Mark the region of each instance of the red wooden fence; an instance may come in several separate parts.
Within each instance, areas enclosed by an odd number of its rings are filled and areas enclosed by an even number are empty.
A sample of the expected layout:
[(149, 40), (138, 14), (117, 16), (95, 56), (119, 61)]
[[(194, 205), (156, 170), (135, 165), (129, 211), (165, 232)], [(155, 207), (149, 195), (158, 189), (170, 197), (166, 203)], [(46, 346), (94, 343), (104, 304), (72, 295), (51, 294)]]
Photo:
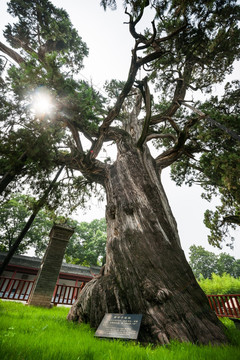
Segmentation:
[(228, 295), (207, 295), (210, 306), (215, 312), (219, 317), (240, 318), (240, 294), (232, 295), (234, 294), (230, 294)]
[[(33, 286), (34, 281), (1, 277), (0, 280), (0, 298), (5, 299), (12, 300), (16, 300), (27, 301)], [(211, 308), (219, 317), (240, 318), (240, 293), (235, 295), (207, 295), (208, 300)], [(52, 299), (52, 303), (56, 305), (58, 304), (65, 305), (72, 305), (76, 299), (84, 284), (83, 283), (81, 287), (77, 286), (73, 286), (61, 285), (57, 284), (54, 291)]]
[(12, 300), (16, 300), (27, 301), (30, 293), (32, 289), (34, 281), (17, 279), (7, 278), (0, 277), (0, 298), (5, 299)]
[(67, 305), (72, 305), (78, 296), (78, 295), (80, 291), (80, 287), (75, 286), (71, 286), (61, 285), (57, 284), (55, 288), (52, 300), (52, 303), (56, 305), (58, 304)]
[[(0, 298), (4, 299), (13, 300), (28, 301), (29, 296), (33, 287), (34, 281), (19, 279), (15, 279), (3, 277), (0, 277)], [(52, 299), (52, 303), (56, 305), (58, 304), (67, 305), (72, 305), (78, 296), (79, 293), (85, 283), (80, 286), (71, 286), (56, 284)]]

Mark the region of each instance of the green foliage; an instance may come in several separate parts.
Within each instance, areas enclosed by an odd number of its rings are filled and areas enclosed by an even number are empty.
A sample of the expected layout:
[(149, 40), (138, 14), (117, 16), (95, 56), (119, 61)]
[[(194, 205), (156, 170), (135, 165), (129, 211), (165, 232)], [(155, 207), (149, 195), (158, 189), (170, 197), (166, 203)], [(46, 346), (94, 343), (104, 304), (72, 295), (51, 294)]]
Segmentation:
[(189, 251), (190, 259), (189, 263), (191, 267), (196, 278), (198, 279), (202, 277), (205, 278), (211, 278), (213, 273), (220, 275), (220, 276), (226, 273), (236, 278), (240, 277), (240, 259), (237, 260), (232, 256), (228, 254), (224, 253), (217, 255), (212, 252), (206, 250), (201, 246), (191, 245)]
[(190, 360), (194, 359), (203, 360), (207, 359), (220, 360), (231, 358), (231, 360), (238, 360), (240, 352), (240, 332), (235, 329), (235, 325), (230, 321), (223, 320), (227, 328), (230, 345), (212, 347), (211, 345), (205, 346), (199, 346), (188, 343), (184, 343), (172, 342), (169, 346), (153, 347), (151, 345), (141, 346), (137, 343), (114, 340), (99, 340), (94, 337), (94, 333), (87, 325), (71, 323), (66, 321), (66, 316), (69, 309), (62, 307), (54, 307), (50, 309), (39, 308), (8, 301), (0, 301), (0, 355), (2, 360), (20, 360), (24, 358), (26, 360), (63, 360), (74, 360), (78, 359), (89, 360), (173, 360)]
[(225, 273), (221, 276), (213, 273), (211, 279), (207, 278), (205, 280), (202, 276), (198, 281), (198, 282), (201, 287), (206, 294), (213, 294), (211, 295), (217, 294), (221, 295), (228, 294), (240, 294), (240, 276), (239, 278), (235, 278), (230, 275)]
[(222, 323), (223, 323), (226, 328), (226, 333), (227, 337), (232, 345), (236, 345), (236, 347), (239, 343), (240, 338), (240, 334), (239, 329), (237, 329), (233, 321), (228, 318), (219, 318)]
[[(205, 224), (210, 230), (209, 243), (219, 247), (224, 239), (232, 244), (232, 239), (229, 234), (229, 230), (240, 224), (239, 209), (240, 143), (231, 137), (231, 133), (240, 134), (239, 106), (240, 102), (239, 84), (238, 80), (226, 84), (224, 97), (213, 96), (203, 104), (197, 103), (193, 106), (207, 116), (188, 115), (181, 110), (176, 113), (174, 131), (178, 125), (179, 131), (183, 131), (183, 126), (187, 118), (195, 123), (190, 132), (187, 136), (188, 140), (185, 145), (183, 155), (172, 164), (171, 177), (179, 185), (184, 183), (190, 186), (194, 183), (200, 184), (204, 190), (203, 196), (210, 201), (211, 197), (216, 194), (220, 195), (222, 204), (213, 212), (208, 212), (205, 217)], [(173, 90), (176, 98), (181, 88), (176, 86), (177, 79), (181, 78), (188, 83), (190, 89), (210, 92), (213, 85), (224, 80), (227, 73), (231, 72), (233, 62), (235, 55), (230, 53), (233, 48), (238, 49), (240, 32), (235, 23), (240, 16), (239, 5), (234, 1), (204, 1), (195, 2), (189, 1), (154, 2), (161, 20), (158, 26), (158, 31), (160, 35), (165, 33), (170, 34), (185, 24), (185, 28), (179, 35), (165, 43), (164, 50), (169, 50), (168, 55), (160, 58), (155, 64), (155, 69), (151, 75), (157, 89), (162, 92), (160, 103), (170, 104)], [(159, 124), (158, 133), (172, 134), (172, 127)], [(157, 145), (168, 149), (170, 136), (157, 141)], [(236, 38), (232, 39), (232, 32), (236, 30)], [(209, 118), (218, 122), (218, 127)], [(230, 56), (224, 57), (225, 50)], [(185, 98), (184, 92), (179, 97)], [(237, 5), (233, 14), (232, 9)], [(166, 8), (170, 11), (165, 14)]]
[[(49, 123), (47, 119), (34, 119), (31, 109), (29, 105), (31, 101), (26, 102), (26, 98), (22, 99), (23, 95), (19, 96), (15, 90), (11, 90), (11, 84), (5, 83), (4, 85), (7, 92), (4, 96), (5, 101), (1, 105), (0, 130), (0, 160), (1, 176), (8, 174), (13, 175), (12, 182), (5, 192), (5, 196), (11, 192), (23, 192), (24, 183), (32, 184), (34, 183), (38, 193), (42, 190), (46, 188), (46, 184), (56, 168), (56, 164), (55, 160), (56, 154), (56, 149), (63, 140), (64, 136), (61, 125), (53, 121)], [(16, 76), (20, 76), (21, 72), (12, 67), (11, 70)], [(17, 88), (17, 77), (14, 83)]]
[[(86, 45), (73, 27), (66, 12), (62, 9), (57, 9), (49, 0), (33, 1), (9, 1), (9, 13), (17, 18), (15, 24), (7, 26), (4, 35), (6, 39), (13, 48), (21, 50), (21, 66), (6, 63), (3, 80), (0, 84), (1, 88), (0, 123), (0, 176), (8, 174), (13, 175), (10, 183), (4, 191), (4, 198), (10, 197), (10, 193), (25, 191), (25, 184), (31, 187), (31, 192), (38, 194), (44, 190), (57, 168), (62, 163), (64, 156), (75, 150), (69, 135), (67, 124), (71, 127), (70, 120), (90, 138), (89, 132), (96, 135), (101, 116), (105, 113), (102, 106), (103, 98), (87, 82), (74, 79), (73, 74), (83, 67), (83, 59), (88, 53)], [(69, 214), (78, 205), (83, 207), (94, 187), (90, 182), (71, 172), (65, 173), (65, 179), (58, 183), (58, 189), (52, 194), (48, 205), (52, 208), (60, 208)], [(52, 111), (38, 114), (33, 109), (34, 96), (40, 92), (49, 94), (52, 101)]]
[[(68, 219), (58, 216), (46, 207), (40, 210), (32, 225), (18, 249), (17, 253), (22, 254), (26, 253), (30, 248), (34, 249), (35, 255), (41, 257), (43, 256), (49, 241), (49, 233), (54, 223), (59, 223), (63, 222), (74, 228), (74, 233), (68, 244), (65, 255), (65, 260), (70, 263), (88, 266), (91, 265), (102, 265), (105, 263), (106, 241), (106, 224), (105, 219), (95, 220), (89, 223), (85, 222), (78, 223), (76, 220)], [(4, 252), (8, 252), (18, 236), (32, 212), (36, 202), (33, 197), (22, 195), (18, 195), (3, 203), (0, 209), (0, 251)]]
[[(221, 205), (217, 206), (215, 211), (206, 210), (204, 223), (210, 230), (210, 234), (208, 237), (209, 243), (215, 246), (221, 247), (221, 243), (225, 240), (231, 245), (232, 239), (229, 231), (236, 228), (240, 223), (240, 189), (239, 185), (240, 169), (240, 145), (239, 141), (234, 140), (229, 133), (222, 129), (213, 125), (208, 119), (204, 119), (194, 127), (192, 134), (192, 140), (188, 143), (187, 150), (190, 154), (196, 152), (198, 157), (185, 156), (172, 165), (171, 176), (178, 186), (184, 183), (190, 186), (194, 183), (201, 185), (204, 191), (202, 196), (210, 202), (213, 196), (219, 195), (221, 200)], [(230, 131), (240, 134), (240, 120), (239, 116), (240, 102), (239, 82), (234, 80), (231, 84), (227, 83), (225, 87), (225, 93), (222, 99), (213, 96), (199, 107), (202, 111), (210, 116), (214, 120), (218, 122), (219, 126), (223, 126)]]
[[(182, 75), (185, 77), (187, 71), (191, 78), (187, 79), (193, 88), (209, 91), (212, 85), (217, 82), (221, 82), (224, 78), (225, 74), (231, 72), (232, 62), (236, 55), (231, 52), (235, 48), (238, 52), (239, 44), (236, 40), (240, 35), (239, 29), (235, 27), (236, 22), (239, 18), (239, 10), (233, 13), (233, 8), (237, 3), (234, 1), (208, 1), (204, 0), (199, 2), (187, 1), (174, 1), (162, 2), (158, 1), (157, 14), (161, 20), (158, 24), (158, 32), (161, 37), (171, 33), (182, 26), (187, 25), (173, 40), (171, 37), (165, 46), (169, 51), (168, 55), (156, 62), (156, 70), (152, 75), (158, 87), (163, 87), (165, 92), (168, 93), (174, 88), (174, 71), (177, 77)], [(232, 31), (235, 32), (236, 38), (232, 40)], [(229, 57), (224, 55), (227, 50)], [(229, 13), (229, 17), (225, 16)]]
[[(0, 209), (0, 251), (4, 252), (8, 252), (10, 248), (23, 228), (25, 224), (32, 212), (33, 207), (35, 202), (33, 198), (29, 196), (19, 195), (3, 203)], [(33, 224), (22, 242), (19, 246), (17, 253), (21, 254), (25, 253), (32, 247), (39, 248), (43, 243), (46, 245), (49, 239), (48, 236), (53, 223), (50, 217), (50, 214), (43, 210), (40, 210)]]
[(70, 240), (66, 250), (65, 256), (65, 260), (69, 263), (77, 264), (86, 266), (93, 265), (102, 265), (105, 263), (106, 243), (107, 238), (106, 229), (106, 223), (105, 219), (98, 220), (96, 219), (89, 223), (85, 222), (78, 223), (77, 221), (68, 221), (68, 224), (74, 228), (74, 233)]
[(236, 277), (236, 278), (240, 276), (240, 268), (238, 268), (239, 266), (239, 259), (237, 260), (233, 257), (228, 254), (224, 253), (221, 253), (218, 257), (217, 262), (217, 266), (218, 274), (221, 275), (224, 273), (227, 273), (231, 275), (232, 276)]
[(199, 278), (201, 274), (204, 278), (210, 278), (215, 269), (216, 269), (217, 257), (215, 254), (206, 250), (201, 246), (192, 245), (189, 250), (190, 250), (190, 254), (189, 259), (190, 257), (190, 261), (189, 263), (191, 267), (196, 278)]
[(36, 51), (39, 58), (44, 62), (51, 63), (53, 54), (54, 59), (54, 63), (57, 67), (62, 66), (68, 67), (73, 70), (75, 66), (77, 70), (81, 69), (84, 56), (88, 55), (88, 50), (86, 45), (79, 36), (77, 32), (73, 27), (66, 12), (62, 9), (56, 8), (49, 0), (31, 1), (15, 0), (9, 2), (8, 10), (11, 15), (18, 18), (18, 22), (13, 25), (8, 25), (5, 30), (4, 34), (9, 43), (15, 48), (21, 47), (23, 42), (26, 51), (31, 55)]

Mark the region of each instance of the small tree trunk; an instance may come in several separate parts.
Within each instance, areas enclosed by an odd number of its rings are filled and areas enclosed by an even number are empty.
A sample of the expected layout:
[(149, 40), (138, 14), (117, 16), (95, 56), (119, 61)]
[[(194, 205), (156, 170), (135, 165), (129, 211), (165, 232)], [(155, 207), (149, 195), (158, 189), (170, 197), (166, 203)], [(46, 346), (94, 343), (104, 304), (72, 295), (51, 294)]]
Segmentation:
[(16, 165), (15, 165), (14, 169), (13, 169), (5, 174), (4, 175), (1, 179), (0, 182), (0, 194), (5, 191), (5, 190), (9, 183), (13, 181), (15, 179), (16, 175), (20, 173), (23, 168), (25, 163), (27, 159), (27, 152), (24, 152), (19, 158)]
[(142, 152), (136, 148), (119, 144), (120, 153), (117, 160), (109, 169), (106, 179), (107, 206), (106, 213), (108, 237), (107, 243), (106, 262), (103, 274), (95, 278), (83, 288), (78, 299), (72, 307), (68, 316), (69, 320), (89, 322), (92, 327), (97, 328), (105, 313), (129, 313), (144, 314), (139, 335), (139, 341), (166, 344), (172, 339), (204, 344), (213, 343), (221, 343), (226, 341), (222, 325), (209, 306), (206, 296), (197, 283), (189, 265), (181, 248), (176, 224), (156, 170), (154, 161), (147, 151)]
[(0, 275), (2, 275), (7, 266), (16, 252), (20, 244), (26, 235), (36, 217), (38, 213), (44, 205), (56, 182), (62, 171), (64, 167), (65, 166), (61, 166), (61, 167), (56, 174), (54, 178), (47, 189), (45, 191), (43, 195), (38, 201), (31, 215), (27, 221), (24, 227), (20, 233), (4, 259), (3, 263), (1, 264), (0, 271)]

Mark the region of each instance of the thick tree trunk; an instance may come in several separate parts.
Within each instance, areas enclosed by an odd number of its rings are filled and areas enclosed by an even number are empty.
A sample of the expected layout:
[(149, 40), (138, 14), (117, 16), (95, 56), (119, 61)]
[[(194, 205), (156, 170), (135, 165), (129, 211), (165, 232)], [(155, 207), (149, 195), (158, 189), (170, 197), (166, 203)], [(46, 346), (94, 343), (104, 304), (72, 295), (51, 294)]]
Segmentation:
[(127, 313), (144, 314), (139, 335), (139, 341), (166, 344), (172, 339), (206, 344), (210, 342), (214, 344), (227, 341), (223, 332), (223, 327), (209, 306), (205, 295), (198, 285), (181, 249), (176, 223), (172, 214), (152, 158), (147, 151), (142, 152), (131, 146), (120, 144), (117, 161), (110, 167), (106, 179), (107, 206), (106, 213), (108, 232), (107, 250), (105, 267), (102, 275), (95, 278), (83, 288), (78, 299), (72, 307), (68, 316), (69, 320), (89, 322), (92, 327), (97, 328), (105, 313)]

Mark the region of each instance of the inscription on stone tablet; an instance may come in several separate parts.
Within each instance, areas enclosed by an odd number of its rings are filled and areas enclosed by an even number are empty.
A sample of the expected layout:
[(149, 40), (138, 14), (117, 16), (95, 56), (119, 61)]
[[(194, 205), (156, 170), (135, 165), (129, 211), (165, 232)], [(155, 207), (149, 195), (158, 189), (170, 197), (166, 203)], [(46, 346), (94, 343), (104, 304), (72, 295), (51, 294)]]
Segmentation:
[(100, 324), (94, 336), (108, 338), (114, 338), (131, 339), (136, 340), (138, 336), (139, 331), (142, 318), (142, 314), (116, 314), (110, 313), (112, 314), (106, 314)]

